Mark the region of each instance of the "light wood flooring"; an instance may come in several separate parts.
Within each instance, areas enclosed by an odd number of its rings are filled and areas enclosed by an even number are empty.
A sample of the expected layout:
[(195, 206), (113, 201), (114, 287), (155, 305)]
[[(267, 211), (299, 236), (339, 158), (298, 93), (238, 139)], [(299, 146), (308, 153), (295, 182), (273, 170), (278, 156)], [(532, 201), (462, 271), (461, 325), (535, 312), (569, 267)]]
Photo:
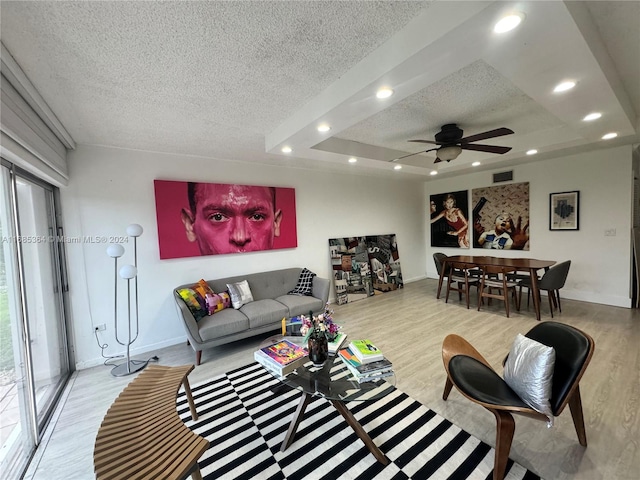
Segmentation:
[[(554, 319), (575, 326), (591, 334), (596, 342), (595, 355), (581, 382), (588, 445), (586, 449), (579, 445), (568, 408), (556, 421), (553, 428), (547, 429), (546, 423), (516, 416), (516, 429), (510, 457), (548, 480), (576, 479), (583, 480), (634, 480), (640, 477), (640, 445), (640, 311), (567, 300), (563, 300), (563, 312)], [(336, 320), (351, 337), (365, 337), (374, 341), (394, 364), (399, 388), (465, 430), (493, 446), (495, 433), (495, 420), (491, 413), (465, 399), (454, 389), (447, 402), (441, 400), (445, 377), (441, 359), (441, 342), (448, 333), (457, 333), (468, 339), (500, 373), (501, 363), (517, 333), (525, 333), (537, 323), (532, 305), (528, 310), (525, 299), (522, 312), (514, 312), (507, 320), (502, 304), (498, 301), (478, 312), (472, 307), (469, 311), (456, 295), (447, 303), (435, 299), (436, 281), (429, 279), (407, 284), (404, 289), (341, 306), (332, 305)], [(113, 378), (107, 368), (102, 366), (75, 372), (60, 405), (27, 474), (26, 479), (47, 480), (94, 479), (92, 461), (93, 443), (100, 423), (109, 406), (131, 377)], [(252, 362), (252, 354), (264, 337), (257, 337), (204, 351), (201, 364), (189, 377), (192, 385), (218, 374)], [(158, 355), (160, 364), (173, 365), (193, 363), (193, 350), (184, 343), (145, 356)], [(550, 320), (548, 304), (543, 297), (542, 320)]]

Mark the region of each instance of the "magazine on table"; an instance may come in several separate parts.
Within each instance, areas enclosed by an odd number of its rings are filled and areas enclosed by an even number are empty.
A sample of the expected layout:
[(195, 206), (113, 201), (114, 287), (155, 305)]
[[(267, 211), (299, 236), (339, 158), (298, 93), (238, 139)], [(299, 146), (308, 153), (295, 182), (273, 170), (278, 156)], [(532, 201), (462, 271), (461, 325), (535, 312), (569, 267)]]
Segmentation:
[(363, 375), (384, 372), (392, 370), (392, 363), (386, 357), (379, 361), (366, 364), (361, 363), (351, 350), (351, 348), (347, 347), (339, 351), (339, 355), (344, 363), (359, 375)]
[(342, 332), (338, 332), (332, 342), (328, 342), (328, 352), (332, 355), (336, 355), (338, 351), (347, 339), (347, 334)]

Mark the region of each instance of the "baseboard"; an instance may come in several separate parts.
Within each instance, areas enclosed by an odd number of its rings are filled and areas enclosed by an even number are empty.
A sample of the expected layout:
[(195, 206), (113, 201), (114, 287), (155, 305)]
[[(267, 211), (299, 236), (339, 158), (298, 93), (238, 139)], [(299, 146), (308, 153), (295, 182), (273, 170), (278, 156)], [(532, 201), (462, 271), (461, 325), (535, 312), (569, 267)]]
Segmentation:
[[(180, 343), (185, 343), (187, 339), (186, 335), (179, 337), (177, 337), (153, 344), (140, 346), (139, 348), (130, 348), (130, 356), (133, 357), (147, 353), (153, 352), (159, 349), (179, 344)], [(101, 358), (92, 359), (76, 363), (75, 366), (76, 370), (80, 370), (102, 365), (106, 359), (99, 357)], [(123, 358), (112, 359), (112, 364), (117, 364), (124, 363)], [(127, 352), (122, 352), (123, 356)], [(119, 351), (117, 354), (121, 354)]]

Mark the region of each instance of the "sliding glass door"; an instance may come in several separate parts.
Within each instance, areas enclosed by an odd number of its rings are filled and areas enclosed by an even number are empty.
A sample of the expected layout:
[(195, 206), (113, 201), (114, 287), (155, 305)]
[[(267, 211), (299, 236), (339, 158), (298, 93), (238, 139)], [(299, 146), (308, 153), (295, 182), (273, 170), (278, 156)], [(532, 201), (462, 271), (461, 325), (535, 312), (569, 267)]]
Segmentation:
[(61, 257), (63, 244), (57, 243), (55, 188), (4, 162), (1, 167), (0, 216), (0, 365), (0, 471), (9, 478), (19, 478), (39, 442), (46, 422), (70, 372), (65, 323), (63, 294), (64, 288)]

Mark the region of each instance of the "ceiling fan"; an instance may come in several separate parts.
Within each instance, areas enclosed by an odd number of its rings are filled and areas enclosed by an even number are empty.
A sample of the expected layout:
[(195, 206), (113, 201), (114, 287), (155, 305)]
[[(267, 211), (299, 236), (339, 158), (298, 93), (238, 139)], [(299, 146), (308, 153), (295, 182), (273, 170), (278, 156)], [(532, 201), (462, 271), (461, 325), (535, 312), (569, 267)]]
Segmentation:
[(440, 146), (407, 155), (391, 160), (394, 162), (407, 157), (431, 151), (437, 151), (437, 157), (434, 163), (442, 162), (443, 160), (448, 162), (457, 158), (463, 150), (472, 150), (500, 154), (506, 153), (512, 149), (508, 147), (470, 143), (477, 141), (511, 134), (515, 133), (510, 129), (506, 128), (500, 128), (469, 136), (463, 138), (463, 130), (458, 127), (457, 124), (445, 124), (435, 136), (435, 141), (427, 140), (409, 140), (409, 142), (424, 143), (438, 145)]

